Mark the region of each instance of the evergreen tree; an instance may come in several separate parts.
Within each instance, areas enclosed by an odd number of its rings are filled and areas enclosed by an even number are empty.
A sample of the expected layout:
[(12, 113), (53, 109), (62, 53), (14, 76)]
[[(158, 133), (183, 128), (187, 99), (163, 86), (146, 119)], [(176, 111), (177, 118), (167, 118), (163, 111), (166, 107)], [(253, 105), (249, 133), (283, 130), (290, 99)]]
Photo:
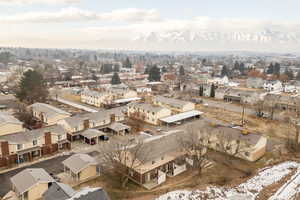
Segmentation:
[(149, 74), (151, 67), (152, 66), (146, 66), (144, 74)]
[(120, 71), (120, 67), (119, 64), (117, 64), (113, 66), (113, 71), (115, 72), (119, 72)]
[(243, 62), (241, 62), (239, 66), (239, 70), (243, 76), (244, 73), (245, 75), (245, 66)]
[(113, 65), (111, 64), (103, 64), (100, 71), (102, 74), (108, 74), (113, 72)]
[(273, 74), (274, 72), (274, 66), (272, 62), (268, 67), (267, 71), (265, 72), (268, 74)]
[(128, 56), (123, 64), (123, 67), (126, 68), (132, 68), (132, 64), (129, 59)]
[(221, 77), (228, 76), (229, 73), (226, 65), (225, 64), (222, 68), (221, 75)]
[(160, 73), (160, 69), (156, 66), (158, 65), (155, 65), (151, 67), (149, 71), (149, 75), (148, 80), (151, 81), (160, 81), (161, 77)]
[(28, 70), (23, 75), (19, 84), (19, 85), (18, 89), (16, 93), (16, 98), (17, 98), (22, 102), (32, 104), (36, 102), (45, 102), (49, 94), (46, 86), (46, 82), (44, 81), (43, 77), (40, 73), (36, 71)]
[(180, 66), (179, 73), (180, 76), (184, 76), (185, 75), (185, 71), (183, 66)]
[(211, 86), (210, 97), (214, 98), (215, 96), (215, 87), (213, 83)]
[(92, 79), (96, 81), (98, 80), (98, 78), (95, 73), (92, 73)]
[(166, 67), (164, 65), (161, 70), (163, 73), (166, 73), (167, 71)]
[(202, 85), (199, 87), (199, 96), (203, 96), (204, 94), (204, 89)]
[(111, 83), (112, 85), (116, 85), (121, 84), (121, 81), (117, 72), (114, 72), (113, 77), (112, 75)]
[(280, 64), (276, 62), (274, 66), (274, 70), (273, 74), (278, 75), (279, 77), (280, 73)]
[(235, 61), (234, 68), (232, 69), (237, 70), (241, 69), (240, 68), (240, 65), (238, 61)]

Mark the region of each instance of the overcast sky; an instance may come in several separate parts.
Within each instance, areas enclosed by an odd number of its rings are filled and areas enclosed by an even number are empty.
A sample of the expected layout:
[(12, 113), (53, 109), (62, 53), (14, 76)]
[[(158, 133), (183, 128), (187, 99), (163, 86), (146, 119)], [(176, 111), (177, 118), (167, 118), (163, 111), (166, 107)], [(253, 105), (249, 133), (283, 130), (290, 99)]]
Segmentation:
[[(196, 44), (178, 43), (178, 40), (184, 40), (182, 35), (178, 36), (178, 32), (188, 31), (188, 38), (193, 37), (197, 32), (205, 35), (206, 40), (214, 40), (213, 42), (223, 42), (229, 33), (234, 35), (233, 40), (238, 40), (241, 44), (234, 43), (231, 48), (230, 43), (226, 44), (230, 50), (252, 50), (249, 46), (252, 40), (262, 41), (264, 50), (274, 50), (295, 51), (299, 47), (295, 43), (300, 37), (300, 16), (299, 12), (300, 6), (300, 0), (195, 0), (109, 0), (0, 0), (0, 46), (9, 46), (73, 48), (151, 50), (182, 50), (182, 46), (187, 50), (212, 50), (226, 50), (225, 46), (202, 42)], [(280, 41), (272, 41), (276, 46), (270, 46), (267, 42), (271, 36), (275, 38), (280, 38)], [(282, 44), (287, 40), (292, 42), (292, 47)], [(273, 32), (266, 35), (265, 30)], [(165, 38), (171, 39), (166, 43)], [(221, 36), (215, 36), (221, 32)], [(171, 45), (170, 41), (174, 41)]]

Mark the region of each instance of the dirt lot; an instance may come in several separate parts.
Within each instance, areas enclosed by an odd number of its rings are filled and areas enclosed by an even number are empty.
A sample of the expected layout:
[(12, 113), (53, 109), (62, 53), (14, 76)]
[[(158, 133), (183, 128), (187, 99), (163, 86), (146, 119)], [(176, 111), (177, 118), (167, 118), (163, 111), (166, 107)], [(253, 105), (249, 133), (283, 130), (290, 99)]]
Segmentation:
[[(270, 119), (258, 118), (259, 117), (245, 115), (245, 126), (249, 131), (263, 134), (266, 136), (280, 138), (287, 138), (287, 134), (288, 135), (290, 136), (295, 134), (295, 130), (293, 126), (289, 123), (281, 121), (269, 120)], [(197, 105), (197, 108), (202, 111), (203, 111), (205, 116), (216, 119), (221, 120), (228, 123), (241, 124), (242, 122), (242, 113), (239, 113), (233, 112), (219, 108), (208, 107), (206, 106), (201, 105)]]

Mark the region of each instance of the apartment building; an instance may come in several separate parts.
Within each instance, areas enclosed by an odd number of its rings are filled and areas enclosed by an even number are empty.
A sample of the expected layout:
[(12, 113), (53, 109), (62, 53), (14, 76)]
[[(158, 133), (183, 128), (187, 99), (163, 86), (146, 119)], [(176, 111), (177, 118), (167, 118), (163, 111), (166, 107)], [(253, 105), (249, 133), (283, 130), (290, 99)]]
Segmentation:
[(23, 126), (23, 123), (21, 122), (12, 115), (10, 113), (4, 112), (0, 112), (0, 136), (14, 133), (23, 131), (24, 130)]
[(185, 101), (184, 101), (177, 99), (169, 98), (161, 96), (155, 96), (153, 99), (153, 104), (159, 106), (164, 107), (171, 110), (172, 112), (177, 113), (190, 111), (195, 109), (195, 104), (191, 102)]
[(59, 150), (70, 149), (71, 145), (67, 139), (67, 133), (62, 126), (56, 125), (39, 129), (0, 136), (0, 167), (8, 167), (12, 165), (21, 163), (25, 162), (29, 162), (33, 160), (41, 157), (45, 155), (52, 154), (58, 152)]
[(138, 118), (150, 124), (157, 125), (160, 123), (158, 119), (163, 118), (171, 115), (171, 110), (168, 109), (163, 107), (157, 106), (152, 105), (147, 103), (132, 103), (128, 105), (127, 110), (128, 116), (132, 118)]
[(41, 121), (45, 124), (50, 125), (54, 125), (60, 120), (71, 116), (71, 114), (60, 109), (55, 107), (48, 104), (40, 103), (34, 103), (28, 107), (31, 112), (32, 112), (33, 116)]

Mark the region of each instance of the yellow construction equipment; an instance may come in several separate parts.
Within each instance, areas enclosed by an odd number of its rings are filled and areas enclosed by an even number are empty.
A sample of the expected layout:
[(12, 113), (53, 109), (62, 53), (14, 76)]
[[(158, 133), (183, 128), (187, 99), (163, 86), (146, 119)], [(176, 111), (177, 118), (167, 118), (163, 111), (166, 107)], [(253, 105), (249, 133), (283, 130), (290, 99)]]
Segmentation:
[(246, 129), (243, 129), (242, 132), (243, 135), (247, 135), (251, 133)]

